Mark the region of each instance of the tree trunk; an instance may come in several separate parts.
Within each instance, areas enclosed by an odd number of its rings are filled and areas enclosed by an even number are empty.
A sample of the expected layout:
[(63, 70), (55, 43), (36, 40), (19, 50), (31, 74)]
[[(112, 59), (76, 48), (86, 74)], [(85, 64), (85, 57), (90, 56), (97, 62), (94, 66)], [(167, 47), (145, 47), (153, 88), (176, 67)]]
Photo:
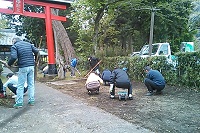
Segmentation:
[[(54, 35), (56, 47), (56, 61), (59, 66), (58, 67), (58, 76), (59, 78), (63, 78), (64, 77), (63, 73), (64, 75), (63, 68), (64, 64), (65, 64), (69, 65), (72, 58), (76, 57), (74, 48), (73, 47), (66, 31), (64, 27), (60, 21), (53, 20), (52, 22), (53, 26)], [(53, 14), (58, 14), (57, 11), (53, 10), (52, 11)]]
[(59, 52), (61, 48), (60, 44), (58, 44), (58, 41), (57, 34), (54, 29), (54, 38), (55, 42), (56, 56), (56, 62), (58, 65), (57, 69), (58, 73), (58, 78), (60, 79), (64, 79), (65, 78), (64, 75), (63, 66), (64, 68), (64, 57), (59, 53), (61, 52)]

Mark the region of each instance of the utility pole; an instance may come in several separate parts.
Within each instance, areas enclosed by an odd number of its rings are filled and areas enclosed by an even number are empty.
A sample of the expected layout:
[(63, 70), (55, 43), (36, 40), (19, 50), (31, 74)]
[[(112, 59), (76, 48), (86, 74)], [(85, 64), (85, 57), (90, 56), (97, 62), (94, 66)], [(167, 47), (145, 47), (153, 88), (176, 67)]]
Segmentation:
[(157, 10), (161, 10), (159, 9), (151, 8), (151, 21), (150, 30), (149, 43), (149, 55), (150, 57), (152, 53), (152, 49), (153, 37), (153, 33), (154, 23), (155, 11)]
[(150, 30), (149, 43), (149, 56), (151, 56), (152, 52), (152, 47), (153, 39), (153, 35), (154, 23), (155, 11), (160, 10), (160, 9), (155, 8), (151, 7), (153, 8), (146, 8), (134, 9), (137, 10), (151, 10), (151, 17)]

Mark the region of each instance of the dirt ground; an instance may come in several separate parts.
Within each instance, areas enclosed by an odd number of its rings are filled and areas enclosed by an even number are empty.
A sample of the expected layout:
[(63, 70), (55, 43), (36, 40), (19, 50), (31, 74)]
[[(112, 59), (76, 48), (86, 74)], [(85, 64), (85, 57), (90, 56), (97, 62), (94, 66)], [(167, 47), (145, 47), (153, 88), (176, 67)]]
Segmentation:
[[(70, 95), (92, 106), (95, 106), (104, 110), (125, 120), (134, 124), (141, 126), (157, 133), (166, 133), (170, 132), (175, 133), (186, 133), (190, 132), (195, 133), (200, 133), (200, 103), (199, 101), (200, 97), (200, 93), (196, 91), (192, 90), (167, 86), (165, 88), (162, 95), (150, 96), (145, 96), (147, 90), (143, 83), (133, 81), (133, 100), (120, 101), (117, 97), (118, 91), (125, 91), (119, 88), (116, 89), (116, 99), (109, 99), (109, 86), (101, 86), (99, 95), (88, 95), (87, 91), (84, 86), (86, 79), (81, 79), (73, 78), (64, 80), (54, 81), (39, 80), (42, 82), (53, 88), (58, 90), (65, 94)], [(9, 95), (2, 104), (0, 100), (0, 106), (4, 106), (11, 107), (15, 101)]]
[(169, 132), (178, 133), (186, 133), (190, 132), (195, 133), (200, 133), (200, 103), (199, 101), (200, 97), (200, 93), (193, 90), (177, 88), (168, 86), (164, 89), (162, 95), (150, 96), (145, 96), (146, 92), (147, 92), (146, 88), (143, 83), (133, 81), (133, 100), (119, 101), (118, 97), (118, 91), (125, 91), (119, 88), (116, 89), (116, 99), (109, 99), (109, 86), (101, 86), (99, 95), (88, 95), (87, 91), (84, 86), (86, 79), (77, 79), (75, 80), (66, 80), (51, 82), (46, 82), (47, 85), (59, 90), (63, 93), (68, 94), (87, 103), (92, 106), (95, 106), (104, 110), (134, 124), (136, 124), (151, 130), (157, 133), (165, 133)]

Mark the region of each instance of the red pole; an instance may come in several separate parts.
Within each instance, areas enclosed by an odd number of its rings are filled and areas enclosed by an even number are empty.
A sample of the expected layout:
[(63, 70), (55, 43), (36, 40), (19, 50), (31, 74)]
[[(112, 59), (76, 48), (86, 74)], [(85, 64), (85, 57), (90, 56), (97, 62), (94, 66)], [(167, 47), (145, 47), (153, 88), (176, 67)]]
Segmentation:
[(53, 34), (52, 25), (51, 14), (51, 10), (50, 6), (46, 6), (45, 10), (46, 18), (45, 20), (46, 24), (46, 28), (47, 40), (48, 56), (48, 64), (49, 68), (48, 70), (48, 74), (55, 74), (57, 70), (56, 69), (55, 61), (54, 50), (54, 43), (53, 39), (54, 41), (53, 37), (54, 38)]
[(51, 14), (51, 10), (49, 6), (46, 6), (46, 11), (45, 9), (46, 16), (46, 20), (45, 18), (46, 23), (46, 27), (47, 41), (48, 52), (48, 56), (49, 60), (48, 60), (49, 62), (47, 63), (51, 64), (55, 64), (54, 52), (54, 48), (53, 35), (52, 27)]

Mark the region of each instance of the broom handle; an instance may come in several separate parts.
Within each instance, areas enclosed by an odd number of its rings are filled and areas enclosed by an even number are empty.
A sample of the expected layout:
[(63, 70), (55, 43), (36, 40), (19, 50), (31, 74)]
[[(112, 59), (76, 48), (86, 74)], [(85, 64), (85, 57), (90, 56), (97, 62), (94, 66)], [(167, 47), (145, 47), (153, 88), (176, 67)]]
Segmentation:
[(88, 73), (85, 77), (87, 77), (97, 65), (99, 65), (102, 60), (100, 60)]

